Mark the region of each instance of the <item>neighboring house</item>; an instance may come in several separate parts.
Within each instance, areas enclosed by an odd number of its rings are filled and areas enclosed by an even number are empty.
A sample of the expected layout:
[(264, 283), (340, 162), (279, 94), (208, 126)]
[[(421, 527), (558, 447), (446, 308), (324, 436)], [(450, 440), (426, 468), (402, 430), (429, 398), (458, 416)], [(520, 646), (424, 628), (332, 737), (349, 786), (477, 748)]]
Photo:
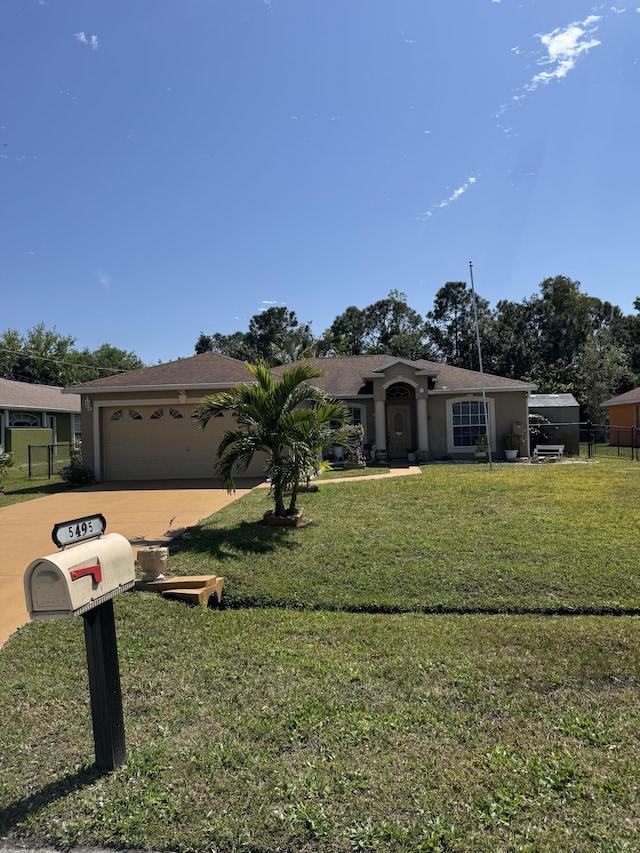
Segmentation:
[(63, 388), (19, 382), (0, 378), (0, 446), (4, 446), (6, 451), (11, 452), (14, 466), (25, 466), (28, 462), (28, 445), (42, 446), (74, 442), (80, 435), (80, 402), (78, 398), (63, 395)]
[(640, 445), (640, 386), (602, 403), (601, 408), (608, 408), (610, 435), (610, 444), (615, 445), (636, 447)]
[[(242, 362), (217, 353), (206, 353), (192, 357), (97, 380), (66, 389), (66, 393), (82, 395), (83, 462), (93, 469), (98, 480), (171, 479), (185, 477), (211, 477), (217, 448), (224, 432), (234, 424), (230, 413), (211, 421), (204, 432), (199, 430), (191, 417), (204, 395), (227, 389), (240, 382), (251, 382), (253, 377)], [(354, 422), (363, 425), (364, 441), (392, 460), (406, 460), (409, 450), (426, 452), (434, 459), (472, 459), (478, 436), (486, 432), (480, 373), (421, 360), (413, 361), (382, 355), (308, 360), (326, 373), (313, 383), (347, 404)], [(527, 398), (534, 385), (486, 374), (484, 380), (492, 448), (497, 458), (503, 457), (500, 441), (502, 434), (515, 431), (524, 436), (523, 453), (529, 453), (527, 431)], [(257, 477), (263, 473), (263, 459), (255, 459), (246, 474)], [(275, 376), (288, 368), (284, 365), (273, 370)]]
[(532, 441), (532, 445), (549, 443), (556, 444), (565, 444), (565, 453), (579, 455), (580, 445), (580, 410), (578, 402), (571, 393), (558, 393), (556, 394), (530, 394), (529, 399), (529, 413), (542, 415), (550, 424), (542, 426), (542, 435), (539, 442)]

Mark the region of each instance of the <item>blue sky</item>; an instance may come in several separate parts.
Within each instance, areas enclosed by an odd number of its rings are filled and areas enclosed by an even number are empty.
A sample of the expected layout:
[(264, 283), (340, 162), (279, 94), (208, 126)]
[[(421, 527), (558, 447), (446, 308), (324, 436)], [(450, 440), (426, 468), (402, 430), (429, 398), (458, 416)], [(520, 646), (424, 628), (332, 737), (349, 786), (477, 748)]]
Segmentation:
[(407, 294), (409, 305), (424, 314), (446, 280), (468, 280), (468, 261), (473, 259), (476, 290), (494, 306), (500, 298), (520, 300), (537, 292), (542, 279), (559, 274), (581, 281), (583, 292), (611, 301), (630, 314), (640, 291), (640, 168), (640, 5), (609, 6), (574, 0), (105, 0), (3, 0), (0, 16), (0, 140), (2, 329), (26, 329), (41, 321), (93, 349), (104, 342), (136, 352), (148, 364), (191, 355), (199, 333), (245, 331), (250, 317), (271, 305), (287, 305), (319, 335), (348, 305), (366, 306), (397, 289)]

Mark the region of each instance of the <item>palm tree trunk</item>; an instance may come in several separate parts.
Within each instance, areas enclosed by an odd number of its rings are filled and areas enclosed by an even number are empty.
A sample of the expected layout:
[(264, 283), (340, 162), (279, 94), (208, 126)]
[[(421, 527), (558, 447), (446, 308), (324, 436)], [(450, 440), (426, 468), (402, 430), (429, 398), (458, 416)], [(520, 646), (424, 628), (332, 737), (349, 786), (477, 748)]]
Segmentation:
[(290, 503), (287, 512), (288, 515), (293, 515), (296, 511), (296, 504), (298, 489), (298, 483), (296, 482), (292, 487)]
[(284, 490), (282, 484), (275, 484), (274, 487), (275, 515), (281, 517), (286, 517), (286, 512), (284, 502)]

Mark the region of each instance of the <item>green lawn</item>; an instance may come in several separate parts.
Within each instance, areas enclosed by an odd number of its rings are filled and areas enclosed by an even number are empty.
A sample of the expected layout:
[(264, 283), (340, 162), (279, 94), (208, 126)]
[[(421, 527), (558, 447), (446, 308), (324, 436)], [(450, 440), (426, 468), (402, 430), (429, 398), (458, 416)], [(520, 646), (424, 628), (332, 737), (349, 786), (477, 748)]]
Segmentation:
[(5, 478), (0, 481), (4, 493), (0, 492), (0, 507), (6, 506), (20, 502), (30, 500), (63, 491), (68, 491), (70, 487), (59, 475), (54, 475), (50, 478), (29, 478), (28, 474), (23, 471), (14, 471), (10, 469)]
[(423, 475), (336, 484), (319, 482), (319, 491), (300, 496), (309, 524), (299, 530), (274, 529), (255, 523), (269, 505), (267, 491), (260, 489), (185, 534), (169, 561), (173, 571), (185, 574), (214, 572), (225, 576), (228, 606), (280, 606), (375, 611), (456, 611), (619, 612), (640, 607), (640, 579), (635, 542), (640, 502), (640, 464), (610, 460), (600, 463), (530, 465), (496, 465), (492, 474), (482, 465), (436, 465), (423, 468)]
[(310, 525), (296, 530), (268, 529), (257, 522), (267, 505), (267, 490), (256, 490), (184, 537), (170, 562), (177, 571), (216, 571), (225, 575), (227, 608), (217, 612), (134, 592), (116, 600), (129, 764), (109, 775), (94, 771), (82, 620), (34, 624), (17, 633), (0, 653), (0, 835), (15, 843), (144, 847), (164, 851), (336, 851), (637, 851), (640, 832), (640, 633), (636, 550), (640, 465), (613, 461), (595, 465), (497, 466), (428, 466), (421, 477), (325, 484), (302, 500)]

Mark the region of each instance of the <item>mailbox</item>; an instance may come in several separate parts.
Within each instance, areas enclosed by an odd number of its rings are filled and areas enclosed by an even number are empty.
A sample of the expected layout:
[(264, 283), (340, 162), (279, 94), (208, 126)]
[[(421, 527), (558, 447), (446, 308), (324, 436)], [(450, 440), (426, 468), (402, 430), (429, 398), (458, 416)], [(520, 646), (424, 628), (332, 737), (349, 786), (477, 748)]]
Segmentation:
[(130, 542), (119, 533), (111, 533), (94, 540), (83, 542), (60, 552), (36, 559), (27, 568), (24, 578), (25, 595), (28, 610), (32, 619), (52, 619), (83, 614), (124, 591), (133, 588), (135, 581), (135, 566)]

